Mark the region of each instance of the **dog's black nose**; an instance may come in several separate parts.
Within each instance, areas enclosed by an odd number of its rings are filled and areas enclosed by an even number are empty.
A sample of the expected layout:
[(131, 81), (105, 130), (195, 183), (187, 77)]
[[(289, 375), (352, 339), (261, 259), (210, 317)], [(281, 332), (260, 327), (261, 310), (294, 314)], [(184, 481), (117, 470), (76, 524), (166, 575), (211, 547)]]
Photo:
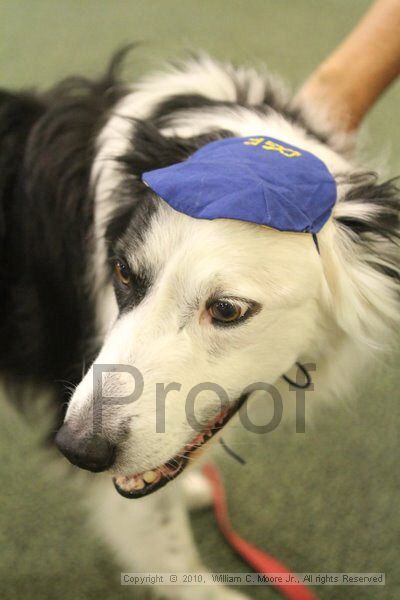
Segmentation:
[(56, 445), (66, 458), (73, 464), (81, 468), (94, 472), (99, 472), (104, 471), (110, 468), (114, 462), (115, 458), (115, 447), (110, 442), (100, 435), (82, 435), (80, 432), (74, 431), (66, 422), (60, 429), (57, 434), (55, 440)]

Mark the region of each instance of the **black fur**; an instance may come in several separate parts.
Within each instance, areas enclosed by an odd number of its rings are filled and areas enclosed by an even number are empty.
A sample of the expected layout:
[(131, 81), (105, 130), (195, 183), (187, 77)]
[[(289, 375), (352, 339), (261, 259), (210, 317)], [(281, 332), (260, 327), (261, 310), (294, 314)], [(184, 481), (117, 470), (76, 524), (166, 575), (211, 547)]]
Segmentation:
[(89, 187), (89, 176), (94, 153), (94, 140), (107, 112), (122, 92), (116, 74), (121, 54), (100, 81), (91, 82), (82, 78), (67, 80), (45, 94), (10, 94), (3, 91), (0, 96), (0, 199), (2, 231), (0, 265), (0, 372), (13, 378), (57, 384), (63, 390), (65, 381), (73, 385), (80, 380), (84, 363), (90, 361), (93, 352), (94, 314), (89, 281), (85, 284), (91, 249), (91, 234), (93, 215), (93, 204)]
[[(232, 136), (232, 132), (224, 130), (216, 130), (203, 135), (195, 136), (188, 138), (172, 137), (166, 137), (161, 134), (153, 114), (150, 119), (143, 121), (135, 121), (132, 136), (131, 150), (120, 158), (121, 169), (125, 176), (118, 193), (119, 200), (106, 230), (106, 238), (110, 258), (119, 252), (115, 250), (115, 245), (122, 237), (129, 225), (129, 233), (130, 247), (141, 243), (151, 217), (156, 209), (157, 203), (153, 194), (141, 179), (144, 172), (182, 162), (204, 145), (215, 140)], [(160, 107), (158, 107), (155, 114), (160, 115)]]
[[(346, 184), (351, 186), (344, 199), (345, 205), (355, 204), (364, 206), (365, 210), (354, 216), (341, 216), (336, 219), (344, 228), (354, 242), (368, 252), (370, 264), (377, 270), (394, 279), (399, 280), (400, 252), (400, 189), (398, 185), (399, 178), (382, 182), (378, 182), (378, 175), (373, 172), (360, 172), (346, 178)], [(386, 264), (382, 264), (382, 259)]]
[(354, 175), (347, 179), (347, 183), (351, 185), (351, 188), (343, 201), (350, 204), (354, 203), (372, 207), (375, 209), (373, 216), (366, 212), (356, 218), (352, 217), (342, 217), (337, 220), (350, 228), (361, 239), (365, 239), (370, 235), (382, 237), (395, 242), (399, 240), (400, 236), (399, 218), (400, 190), (397, 184), (400, 179), (396, 178), (380, 183), (378, 180), (378, 175), (373, 172), (367, 172)]
[(12, 207), (12, 200), (17, 180), (17, 167), (23, 159), (26, 141), (32, 126), (45, 109), (42, 103), (29, 94), (13, 94), (6, 91), (0, 91), (0, 172), (1, 176), (0, 181), (0, 258), (4, 252), (6, 228), (6, 223), (9, 219), (8, 215)]

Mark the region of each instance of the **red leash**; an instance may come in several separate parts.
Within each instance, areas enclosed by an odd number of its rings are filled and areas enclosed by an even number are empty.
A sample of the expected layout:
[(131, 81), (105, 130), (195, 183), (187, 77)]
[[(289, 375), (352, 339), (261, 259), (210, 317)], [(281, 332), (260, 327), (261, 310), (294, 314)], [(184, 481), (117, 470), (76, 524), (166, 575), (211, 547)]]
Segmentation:
[[(227, 541), (242, 558), (247, 563), (257, 572), (266, 575), (273, 573), (279, 573), (291, 576), (291, 572), (281, 563), (255, 546), (251, 544), (237, 534), (232, 527), (228, 516), (225, 495), (219, 472), (214, 465), (208, 464), (203, 467), (203, 471), (212, 486), (215, 516), (220, 529)], [(299, 582), (296, 584), (276, 583), (274, 585), (284, 597), (290, 600), (317, 600), (317, 597), (303, 584)]]

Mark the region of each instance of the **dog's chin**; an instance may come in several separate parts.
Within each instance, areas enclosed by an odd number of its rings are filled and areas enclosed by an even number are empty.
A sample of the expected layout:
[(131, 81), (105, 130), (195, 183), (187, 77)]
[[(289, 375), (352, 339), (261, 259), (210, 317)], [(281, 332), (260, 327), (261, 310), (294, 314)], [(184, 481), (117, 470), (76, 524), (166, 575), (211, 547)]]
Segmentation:
[(155, 468), (139, 473), (135, 473), (128, 475), (114, 477), (113, 480), (115, 487), (119, 494), (126, 498), (132, 499), (141, 498), (154, 492), (166, 485), (180, 475), (190, 461), (195, 458), (201, 448), (218, 433), (238, 410), (246, 398), (242, 397), (229, 408), (222, 411), (197, 434), (193, 440), (184, 446), (180, 452), (165, 463)]

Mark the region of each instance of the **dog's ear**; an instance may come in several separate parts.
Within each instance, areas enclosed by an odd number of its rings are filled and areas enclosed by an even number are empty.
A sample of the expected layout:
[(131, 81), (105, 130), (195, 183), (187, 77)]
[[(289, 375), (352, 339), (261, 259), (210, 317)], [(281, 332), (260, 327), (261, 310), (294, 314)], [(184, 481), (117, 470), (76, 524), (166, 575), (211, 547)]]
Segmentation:
[(164, 135), (158, 126), (157, 120), (137, 120), (132, 131), (131, 149), (119, 159), (126, 174), (140, 179), (144, 172), (172, 165), (184, 161), (192, 154), (203, 146), (213, 141), (234, 136), (232, 132), (221, 129), (214, 129), (204, 134), (187, 137)]
[(377, 173), (372, 172), (365, 172), (350, 176), (345, 182), (348, 190), (343, 199), (335, 208), (335, 218), (352, 236), (356, 243), (363, 244), (385, 240), (392, 242), (400, 241), (400, 191), (399, 184), (400, 178), (396, 178), (383, 182), (379, 182)]
[(227, 137), (232, 137), (233, 133), (226, 130), (213, 130), (205, 134), (183, 138), (176, 136), (165, 136), (160, 130), (156, 120), (136, 120), (133, 128), (130, 150), (118, 159), (124, 176), (119, 187), (118, 200), (113, 210), (109, 213), (105, 236), (109, 250), (112, 251), (112, 247), (116, 240), (121, 237), (134, 216), (137, 223), (145, 223), (155, 209), (154, 194), (143, 182), (141, 178), (144, 172), (176, 164), (185, 160), (198, 149), (210, 142)]
[(395, 179), (380, 183), (375, 173), (365, 172), (348, 177), (343, 183), (346, 191), (335, 207), (332, 227), (327, 227), (325, 252), (322, 248), (322, 257), (326, 259), (324, 265), (331, 296), (331, 304), (337, 321), (343, 330), (372, 346), (383, 345), (399, 319), (400, 271), (400, 190)]

